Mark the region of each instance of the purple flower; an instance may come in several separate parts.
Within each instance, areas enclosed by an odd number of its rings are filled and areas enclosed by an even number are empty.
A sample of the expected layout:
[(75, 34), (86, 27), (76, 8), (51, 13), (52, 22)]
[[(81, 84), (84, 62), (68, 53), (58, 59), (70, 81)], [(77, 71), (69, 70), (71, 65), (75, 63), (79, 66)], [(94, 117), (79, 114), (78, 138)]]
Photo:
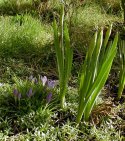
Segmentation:
[(28, 97), (30, 98), (33, 94), (32, 88), (30, 88), (27, 94)]
[(50, 88), (54, 88), (56, 84), (54, 80), (49, 80), (47, 84), (48, 87)]
[(46, 76), (42, 77), (41, 75), (41, 78), (40, 78), (42, 82), (42, 83), (44, 87), (47, 81), (47, 77)]
[(18, 98), (19, 101), (21, 97), (21, 92), (20, 94), (16, 88), (15, 90), (14, 88), (13, 93), (16, 98)]
[(18, 91), (19, 90), (15, 89), (13, 91), (14, 96), (17, 97), (18, 97)]
[(46, 98), (46, 102), (49, 103), (51, 101), (52, 97), (52, 93), (49, 93)]

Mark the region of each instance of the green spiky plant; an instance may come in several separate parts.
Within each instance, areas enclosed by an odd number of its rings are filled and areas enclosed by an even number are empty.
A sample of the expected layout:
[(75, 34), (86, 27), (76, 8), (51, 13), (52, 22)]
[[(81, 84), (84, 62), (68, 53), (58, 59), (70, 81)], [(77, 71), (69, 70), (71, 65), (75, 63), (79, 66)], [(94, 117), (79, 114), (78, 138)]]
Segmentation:
[(64, 24), (64, 4), (62, 4), (61, 7), (60, 23), (60, 27), (59, 29), (55, 20), (54, 21), (53, 26), (54, 32), (54, 36), (55, 50), (56, 54), (57, 62), (59, 77), (60, 92), (59, 93), (61, 103), (61, 107), (64, 108), (65, 104), (65, 96), (67, 88), (69, 78), (71, 71), (72, 64), (73, 52), (72, 48), (70, 46), (70, 40), (67, 26), (68, 25)]
[(78, 124), (81, 120), (83, 115), (84, 115), (84, 120), (87, 121), (88, 121), (90, 114), (98, 96), (106, 81), (112, 65), (113, 60), (116, 54), (117, 49), (116, 49), (118, 38), (118, 32), (116, 35), (113, 42), (109, 42), (109, 39), (111, 34), (112, 26), (107, 30), (106, 35), (104, 40), (103, 37), (103, 30), (99, 31), (101, 32), (96, 32), (91, 43), (87, 53), (86, 56), (83, 66), (81, 75), (80, 79), (79, 96), (79, 104), (77, 118), (77, 122)]
[(119, 38), (119, 52), (120, 62), (120, 66), (119, 81), (118, 95), (118, 99), (120, 99), (122, 95), (123, 89), (124, 91), (125, 83), (125, 41), (124, 40), (120, 40)]

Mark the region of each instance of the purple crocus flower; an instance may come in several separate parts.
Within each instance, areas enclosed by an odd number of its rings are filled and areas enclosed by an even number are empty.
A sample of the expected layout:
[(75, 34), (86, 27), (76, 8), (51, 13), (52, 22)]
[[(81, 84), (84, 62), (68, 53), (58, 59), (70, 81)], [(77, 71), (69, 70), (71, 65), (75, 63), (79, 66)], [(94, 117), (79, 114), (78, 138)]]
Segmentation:
[(16, 98), (18, 98), (18, 100), (20, 100), (22, 96), (20, 92), (19, 94), (19, 92), (16, 88), (15, 90), (14, 88), (13, 93)]
[(19, 90), (15, 89), (13, 91), (14, 96), (17, 97), (18, 97), (18, 91)]
[(49, 80), (47, 84), (48, 87), (50, 88), (54, 88), (56, 84), (54, 80)]
[(27, 94), (28, 97), (30, 98), (33, 94), (32, 88), (30, 88)]
[(44, 87), (47, 81), (47, 77), (46, 76), (42, 77), (41, 75), (41, 78), (40, 78), (42, 82), (42, 83)]
[(46, 98), (46, 102), (49, 103), (51, 101), (52, 97), (52, 93), (49, 93)]

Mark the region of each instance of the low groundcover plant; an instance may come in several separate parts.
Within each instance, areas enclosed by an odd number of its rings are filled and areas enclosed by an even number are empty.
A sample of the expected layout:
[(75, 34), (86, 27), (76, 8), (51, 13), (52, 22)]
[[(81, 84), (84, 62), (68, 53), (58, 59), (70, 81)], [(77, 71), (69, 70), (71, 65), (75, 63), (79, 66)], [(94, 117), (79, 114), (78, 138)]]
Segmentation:
[[(15, 77), (14, 80), (15, 82), (12, 94), (15, 100), (15, 104), (17, 105), (18, 104), (19, 108), (22, 104), (22, 106), (26, 104), (27, 105), (30, 107), (32, 103), (32, 105), (40, 106), (43, 103), (41, 102), (47, 103), (47, 104), (51, 102), (53, 94), (54, 94), (55, 90), (56, 81), (55, 80), (47, 79), (47, 77), (46, 76), (42, 77), (44, 76), (39, 76), (38, 80), (36, 77), (30, 76), (28, 79), (24, 80), (19, 79)], [(34, 102), (38, 101), (37, 102), (37, 103)]]

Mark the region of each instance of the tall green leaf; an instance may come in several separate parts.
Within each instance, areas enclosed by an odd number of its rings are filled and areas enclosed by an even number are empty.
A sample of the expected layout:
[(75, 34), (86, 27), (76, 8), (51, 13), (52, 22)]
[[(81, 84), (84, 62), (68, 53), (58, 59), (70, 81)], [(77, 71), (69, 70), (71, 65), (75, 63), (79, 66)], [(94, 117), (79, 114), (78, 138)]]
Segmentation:
[(123, 89), (124, 91), (125, 83), (125, 41), (122, 41), (120, 38), (119, 45), (119, 51), (120, 63), (120, 67), (119, 82), (118, 95), (118, 99), (120, 99), (122, 95)]

